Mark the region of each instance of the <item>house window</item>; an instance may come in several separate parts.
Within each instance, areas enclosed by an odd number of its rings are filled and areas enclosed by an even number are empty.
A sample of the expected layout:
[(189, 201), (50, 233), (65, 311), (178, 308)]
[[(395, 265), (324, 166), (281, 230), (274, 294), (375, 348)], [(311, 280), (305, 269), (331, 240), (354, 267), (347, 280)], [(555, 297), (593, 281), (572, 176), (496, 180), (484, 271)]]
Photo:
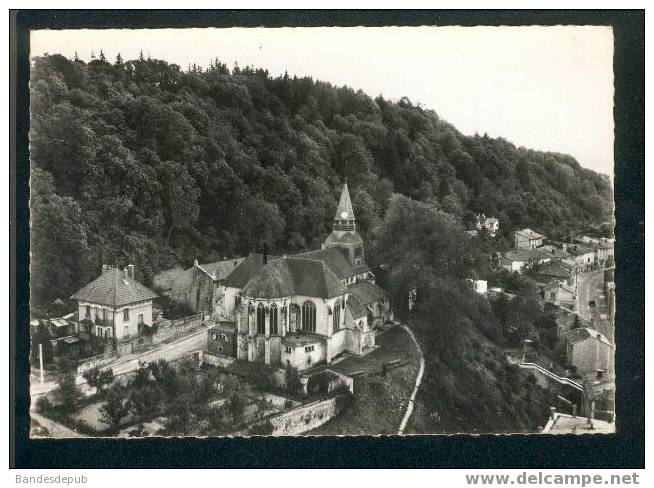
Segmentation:
[(224, 342), (229, 342), (229, 341), (228, 337), (224, 334), (220, 334), (220, 339)]
[(123, 321), (129, 321), (129, 309), (127, 308), (126, 307), (123, 311)]
[(276, 304), (273, 303), (269, 309), (270, 313), (270, 334), (275, 335), (279, 334), (278, 333), (278, 310)]
[(124, 336), (128, 336), (129, 334), (129, 326), (124, 326)]
[(105, 309), (102, 310), (103, 321), (106, 321), (107, 319), (107, 310)]
[(91, 314), (90, 310), (90, 306), (88, 305), (86, 305), (85, 310), (85, 316), (86, 318), (90, 318), (90, 314)]
[(138, 324), (143, 325), (144, 323), (143, 314), (139, 314), (138, 317)]
[(339, 330), (340, 326), (340, 302), (337, 301), (334, 308), (333, 315), (333, 332), (337, 332)]
[(315, 305), (312, 301), (308, 300), (303, 303), (302, 309), (302, 330), (306, 332), (316, 332), (316, 310)]
[(555, 292), (551, 292), (550, 295), (550, 300), (554, 301), (556, 298), (556, 294)]
[(261, 335), (265, 334), (265, 309), (264, 305), (260, 303), (257, 308), (257, 318), (256, 320), (257, 334), (261, 334)]
[(312, 345), (305, 347), (305, 351), (306, 353), (314, 351), (314, 346)]
[(292, 348), (290, 346), (286, 346), (285, 348), (285, 352), (288, 354), (291, 354), (292, 352)]
[(221, 346), (218, 347), (218, 352), (221, 353), (223, 352), (223, 347)]

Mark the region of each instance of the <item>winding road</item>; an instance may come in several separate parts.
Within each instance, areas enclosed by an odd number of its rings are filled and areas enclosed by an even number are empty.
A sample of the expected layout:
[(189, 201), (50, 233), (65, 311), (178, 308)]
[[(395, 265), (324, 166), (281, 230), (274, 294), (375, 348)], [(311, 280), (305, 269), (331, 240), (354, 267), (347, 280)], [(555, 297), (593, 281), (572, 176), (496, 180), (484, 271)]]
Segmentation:
[(420, 357), (420, 364), (414, 388), (407, 406), (407, 409), (401, 423), (398, 431), (398, 435), (403, 435), (414, 408), (415, 399), (417, 395), (422, 379), (424, 373), (425, 363), (423, 354), (420, 346), (412, 330), (404, 324), (400, 325), (409, 335), (416, 346)]

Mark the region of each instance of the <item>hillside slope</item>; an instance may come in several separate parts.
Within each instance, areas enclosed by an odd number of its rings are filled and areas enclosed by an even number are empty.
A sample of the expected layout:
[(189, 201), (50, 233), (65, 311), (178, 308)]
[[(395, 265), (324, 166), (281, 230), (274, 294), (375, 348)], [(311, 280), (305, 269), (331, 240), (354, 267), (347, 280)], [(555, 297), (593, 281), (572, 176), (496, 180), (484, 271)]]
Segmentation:
[(229, 68), (216, 61), (209, 70), (182, 71), (178, 66), (152, 59), (108, 62), (102, 57), (87, 63), (57, 55), (34, 58), (31, 72), (32, 254), (32, 302), (35, 310), (44, 310), (57, 297), (66, 297), (98, 272), (102, 263), (137, 263), (137, 277), (148, 285), (158, 271), (178, 264), (187, 265), (195, 258), (206, 261), (257, 250), (267, 241), (272, 250), (289, 253), (318, 245), (327, 232), (343, 178), (349, 178), (355, 211), (364, 236), (383, 218), (391, 194), (400, 193), (439, 208), (469, 227), (476, 211), (499, 217), (504, 237), (516, 226), (531, 226), (553, 235), (609, 218), (611, 190), (608, 178), (581, 167), (571, 156), (517, 148), (507, 140), (464, 136), (434, 112), (412, 104), (408, 99), (393, 102), (307, 78), (272, 77), (264, 70)]

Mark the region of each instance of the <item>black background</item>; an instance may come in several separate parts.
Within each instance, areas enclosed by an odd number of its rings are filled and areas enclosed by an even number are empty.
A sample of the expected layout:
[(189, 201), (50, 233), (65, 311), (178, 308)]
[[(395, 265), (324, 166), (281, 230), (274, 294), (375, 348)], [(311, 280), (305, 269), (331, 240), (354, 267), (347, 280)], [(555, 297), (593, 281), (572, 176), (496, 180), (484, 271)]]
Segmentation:
[[(400, 11), (224, 11), (24, 10), (11, 12), (10, 21), (10, 267), (11, 314), (10, 319), (10, 465), (15, 468), (179, 468), (183, 467), (240, 468), (342, 468), (347, 467), (372, 468), (644, 468), (644, 343), (644, 238), (645, 234), (644, 195), (644, 10), (496, 11), (492, 10)], [(150, 438), (136, 441), (111, 439), (29, 440), (29, 210), (28, 206), (29, 148), (29, 29), (97, 28), (342, 26), (431, 25), (612, 25), (614, 34), (615, 119), (616, 279), (616, 412), (618, 433), (610, 436), (542, 436), (538, 435), (329, 437), (262, 438), (240, 439)]]

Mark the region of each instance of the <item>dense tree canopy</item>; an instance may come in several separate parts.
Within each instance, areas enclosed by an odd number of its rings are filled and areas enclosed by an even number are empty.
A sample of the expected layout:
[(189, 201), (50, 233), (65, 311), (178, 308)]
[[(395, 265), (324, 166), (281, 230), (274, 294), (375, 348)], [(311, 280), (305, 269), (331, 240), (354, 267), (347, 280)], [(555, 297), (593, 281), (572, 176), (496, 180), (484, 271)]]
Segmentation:
[(505, 236), (516, 226), (530, 226), (554, 235), (608, 219), (611, 190), (608, 178), (583, 168), (570, 156), (518, 148), (507, 140), (463, 135), (432, 111), (412, 104), (407, 98), (394, 102), (308, 78), (271, 77), (266, 70), (236, 67), (231, 70), (217, 60), (207, 71), (194, 67), (185, 72), (176, 65), (153, 59), (107, 61), (103, 56), (88, 63), (55, 55), (34, 58), (31, 75), (32, 245), (33, 306), (43, 312), (57, 295), (65, 297), (98, 272), (103, 262), (124, 265), (128, 260), (137, 264), (137, 278), (148, 284), (159, 270), (198, 259), (207, 260), (256, 251), (267, 241), (271, 251), (292, 252), (316, 246), (327, 234), (342, 180), (347, 176), (364, 236), (383, 219), (395, 192), (448, 214), (455, 227), (470, 226), (477, 211), (498, 217)]

